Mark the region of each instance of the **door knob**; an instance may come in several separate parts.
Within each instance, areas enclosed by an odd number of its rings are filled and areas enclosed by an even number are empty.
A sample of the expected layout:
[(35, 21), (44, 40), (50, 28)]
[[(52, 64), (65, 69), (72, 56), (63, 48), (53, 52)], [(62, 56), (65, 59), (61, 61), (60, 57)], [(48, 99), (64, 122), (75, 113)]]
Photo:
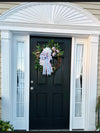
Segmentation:
[(34, 87), (31, 87), (30, 90), (34, 90)]
[(31, 79), (31, 83), (34, 83), (33, 79), (32, 81)]

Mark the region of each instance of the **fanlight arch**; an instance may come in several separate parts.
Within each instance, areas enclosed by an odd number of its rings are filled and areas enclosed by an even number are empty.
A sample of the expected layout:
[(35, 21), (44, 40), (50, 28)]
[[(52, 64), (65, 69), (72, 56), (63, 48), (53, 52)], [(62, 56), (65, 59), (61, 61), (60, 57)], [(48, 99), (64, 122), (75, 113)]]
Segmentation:
[(74, 4), (67, 2), (33, 2), (28, 2), (23, 4), (22, 4), (15, 7), (6, 12), (0, 16), (0, 22), (11, 22), (15, 23), (15, 22), (19, 23), (42, 24), (59, 25), (73, 25), (90, 26), (96, 26), (100, 25), (99, 19), (98, 21), (95, 16), (94, 16), (90, 13), (84, 9), (83, 9), (79, 7)]

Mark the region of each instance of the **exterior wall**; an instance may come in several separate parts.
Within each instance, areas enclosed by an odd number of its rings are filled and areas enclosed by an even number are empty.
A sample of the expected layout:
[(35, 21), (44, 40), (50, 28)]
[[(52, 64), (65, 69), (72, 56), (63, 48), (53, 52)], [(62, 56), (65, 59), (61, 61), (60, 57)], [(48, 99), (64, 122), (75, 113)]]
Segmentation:
[(10, 9), (20, 4), (22, 2), (0, 2), (0, 15)]
[(72, 3), (75, 4), (87, 10), (95, 16), (100, 20), (100, 2), (76, 2)]
[[(72, 2), (72, 3), (84, 8), (85, 9), (92, 13), (94, 15), (100, 20), (100, 2)], [(23, 2), (0, 2), (0, 15), (6, 11), (22, 3)], [(99, 53), (98, 58), (99, 56), (98, 61), (98, 83), (97, 96), (100, 96), (100, 44), (99, 47)], [(1, 47), (0, 49), (0, 91), (1, 89)], [(1, 117), (1, 105), (0, 107), (0, 119)], [(0, 97), (1, 95), (1, 90), (0, 92)], [(0, 101), (0, 106), (1, 104), (1, 99)], [(0, 37), (1, 39), (1, 35)]]

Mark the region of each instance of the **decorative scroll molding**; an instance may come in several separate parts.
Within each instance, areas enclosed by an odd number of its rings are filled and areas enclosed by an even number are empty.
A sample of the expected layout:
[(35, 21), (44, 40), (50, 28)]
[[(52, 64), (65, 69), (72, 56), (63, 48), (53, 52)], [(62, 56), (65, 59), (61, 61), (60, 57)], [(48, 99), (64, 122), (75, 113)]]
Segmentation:
[(5, 13), (0, 16), (0, 21), (3, 22), (12, 22), (34, 24), (49, 24), (54, 25), (52, 24), (59, 25), (72, 25), (95, 26), (100, 25), (100, 23), (96, 18), (96, 17), (92, 15), (92, 14), (85, 10), (71, 3), (67, 2), (27, 2), (27, 3), (19, 5), (11, 9)]

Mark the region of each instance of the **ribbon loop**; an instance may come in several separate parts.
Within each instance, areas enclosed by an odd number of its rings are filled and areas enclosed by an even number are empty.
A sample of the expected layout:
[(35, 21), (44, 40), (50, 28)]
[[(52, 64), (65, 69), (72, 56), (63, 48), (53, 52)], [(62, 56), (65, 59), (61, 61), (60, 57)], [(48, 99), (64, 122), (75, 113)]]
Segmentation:
[(50, 60), (52, 60), (52, 56), (51, 55), (52, 51), (49, 47), (45, 47), (47, 48), (44, 48), (40, 55), (40, 65), (44, 66), (43, 67), (43, 71), (42, 74), (44, 75), (48, 75), (46, 76), (51, 75), (52, 71), (53, 73), (51, 62), (50, 64)]

